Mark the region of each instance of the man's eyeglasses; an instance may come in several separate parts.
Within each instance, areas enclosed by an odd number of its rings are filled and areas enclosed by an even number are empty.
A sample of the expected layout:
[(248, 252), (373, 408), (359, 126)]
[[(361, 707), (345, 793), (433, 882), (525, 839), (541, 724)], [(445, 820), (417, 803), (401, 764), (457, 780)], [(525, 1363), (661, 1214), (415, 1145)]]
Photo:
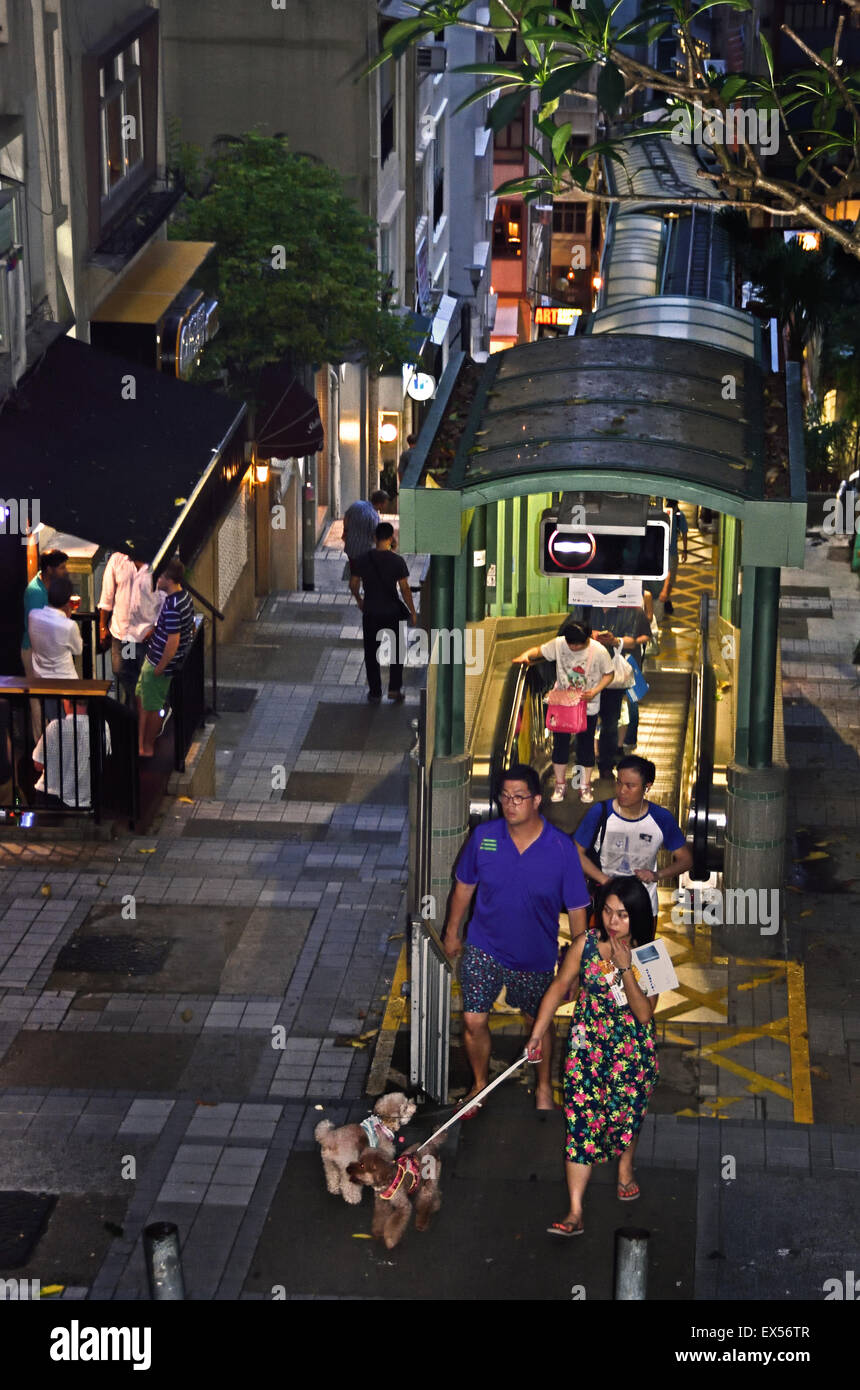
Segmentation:
[(520, 806), (522, 803), (532, 799), (530, 795), (516, 794), (512, 794), (504, 792), (500, 792), (498, 798), (500, 802), (510, 803), (515, 806)]

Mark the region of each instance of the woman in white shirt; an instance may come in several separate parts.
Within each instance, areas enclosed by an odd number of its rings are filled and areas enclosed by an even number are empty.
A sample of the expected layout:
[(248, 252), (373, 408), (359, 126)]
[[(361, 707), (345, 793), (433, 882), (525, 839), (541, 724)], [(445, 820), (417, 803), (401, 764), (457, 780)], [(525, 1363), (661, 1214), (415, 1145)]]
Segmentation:
[[(513, 659), (515, 663), (529, 664), (542, 658), (556, 661), (556, 689), (577, 691), (586, 702), (587, 728), (576, 736), (576, 764), (571, 780), (571, 786), (579, 786), (582, 803), (592, 803), (594, 799), (591, 781), (595, 760), (594, 751), (595, 733), (600, 707), (600, 694), (613, 680), (611, 660), (604, 646), (591, 638), (591, 627), (584, 623), (567, 622), (560, 634), (541, 645), (530, 648)], [(571, 734), (555, 732), (553, 736), (552, 759), (555, 777), (555, 786), (551, 799), (554, 803), (562, 801), (565, 793), (565, 780), (570, 750)]]
[(73, 584), (69, 577), (59, 577), (52, 580), (48, 589), (48, 603), (45, 608), (31, 610), (28, 619), (28, 629), (32, 650), (33, 673), (36, 678), (47, 680), (79, 680), (73, 658), (82, 654), (82, 637), (78, 625), (71, 620)]

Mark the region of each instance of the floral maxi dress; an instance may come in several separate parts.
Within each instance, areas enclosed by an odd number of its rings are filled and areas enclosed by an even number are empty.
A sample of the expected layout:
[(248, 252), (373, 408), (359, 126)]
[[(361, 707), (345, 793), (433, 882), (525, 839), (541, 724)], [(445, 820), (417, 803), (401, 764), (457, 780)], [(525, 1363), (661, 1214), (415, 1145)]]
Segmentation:
[(587, 932), (581, 961), (580, 986), (572, 1021), (564, 1073), (564, 1109), (567, 1126), (566, 1157), (570, 1162), (582, 1164), (604, 1163), (620, 1155), (632, 1143), (641, 1126), (658, 1073), (654, 1020), (641, 1025), (626, 1005), (616, 1005), (599, 951), (597, 931)]

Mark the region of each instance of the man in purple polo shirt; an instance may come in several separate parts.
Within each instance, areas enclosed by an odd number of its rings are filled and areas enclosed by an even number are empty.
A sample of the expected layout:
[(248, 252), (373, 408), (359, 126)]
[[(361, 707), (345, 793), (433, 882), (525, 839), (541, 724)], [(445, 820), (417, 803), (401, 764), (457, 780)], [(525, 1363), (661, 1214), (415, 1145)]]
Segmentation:
[[(540, 815), (541, 795), (539, 775), (529, 765), (512, 766), (502, 777), (499, 798), (503, 819), (486, 822), (474, 829), (459, 858), (443, 936), (443, 946), (450, 960), (462, 956), (460, 973), (466, 1050), (475, 1081), (463, 1104), (488, 1084), (491, 1041), (487, 1017), (504, 984), (507, 1002), (524, 1013), (527, 1032), (554, 977), (558, 954), (558, 917), (566, 909), (573, 939), (585, 932), (590, 899), (578, 857), (569, 837), (554, 828)], [(536, 1109), (552, 1110), (551, 1046), (537, 1066)], [(476, 891), (477, 896), (465, 946), (460, 937), (461, 927)], [(471, 1118), (479, 1107), (473, 1107), (463, 1118)]]

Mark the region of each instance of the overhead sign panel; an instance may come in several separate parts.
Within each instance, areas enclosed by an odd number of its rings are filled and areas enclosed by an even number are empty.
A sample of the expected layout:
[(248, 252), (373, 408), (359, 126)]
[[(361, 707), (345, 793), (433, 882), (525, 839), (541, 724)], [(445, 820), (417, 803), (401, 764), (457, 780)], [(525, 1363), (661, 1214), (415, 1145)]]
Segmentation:
[(642, 580), (664, 579), (668, 571), (670, 528), (667, 520), (649, 520), (644, 535), (617, 532), (560, 529), (556, 514), (545, 513), (540, 524), (539, 549), (539, 571), (546, 576), (567, 576), (608, 579), (624, 576)]

